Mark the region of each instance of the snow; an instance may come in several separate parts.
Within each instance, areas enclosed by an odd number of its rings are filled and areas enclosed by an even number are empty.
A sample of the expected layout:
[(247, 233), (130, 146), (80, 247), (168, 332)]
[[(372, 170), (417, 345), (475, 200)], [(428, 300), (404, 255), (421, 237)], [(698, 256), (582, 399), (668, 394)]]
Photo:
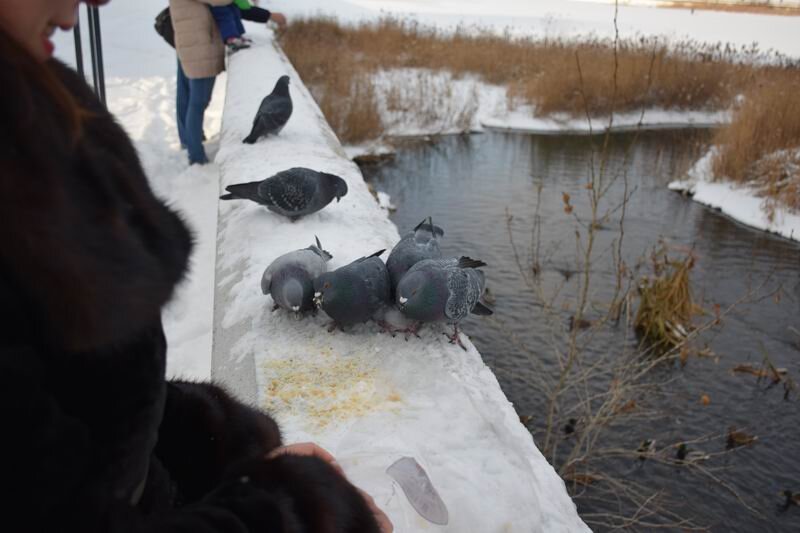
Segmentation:
[(614, 132), (686, 128), (708, 128), (730, 122), (730, 113), (726, 111), (682, 111), (658, 109), (649, 109), (642, 111), (615, 114), (609, 128), (609, 117), (592, 118), (591, 122), (584, 117), (575, 118), (565, 114), (558, 114), (545, 117), (533, 116), (533, 110), (528, 107), (521, 107), (508, 112), (504, 115), (489, 117), (480, 121), (485, 129), (545, 135), (604, 133), (609, 130)]
[(711, 164), (715, 153), (713, 147), (689, 171), (685, 180), (677, 180), (669, 184), (669, 189), (686, 193), (692, 196), (693, 200), (718, 210), (740, 223), (794, 240), (800, 241), (800, 214), (790, 212), (787, 208), (776, 207), (771, 218), (764, 207), (764, 199), (752, 188), (725, 181), (714, 182)]
[[(287, 441), (313, 440), (333, 452), (351, 480), (372, 495), (391, 518), (397, 532), (438, 531), (587, 531), (566, 491), (564, 483), (545, 460), (471, 342), (464, 336), (467, 352), (448, 343), (437, 327), (421, 332), (421, 338), (390, 337), (373, 325), (359, 325), (349, 332), (328, 333), (324, 313), (299, 320), (282, 311), (271, 312), (273, 302), (259, 291), (263, 269), (280, 254), (312, 244), (315, 235), (332, 254), (331, 269), (396, 243), (400, 234), (369, 192), (357, 167), (349, 160), (291, 65), (265, 32), (253, 32), (254, 48), (237, 52), (231, 59), (218, 162), (222, 185), (261, 179), (292, 166), (304, 166), (340, 175), (349, 185), (348, 195), (319, 212), (293, 223), (252, 203), (240, 201), (220, 202), (219, 209), (213, 376), (272, 412), (281, 426)], [(425, 470), (447, 506), (450, 518), (448, 526), (433, 526), (416, 513), (395, 481), (384, 471), (399, 458), (414, 457)], [(242, 144), (260, 100), (283, 73), (291, 76), (294, 114), (282, 133), (251, 146)]]
[[(404, 17), (411, 16), (420, 22), (446, 28), (477, 26), (518, 35), (535, 35), (552, 38), (594, 35), (611, 39), (614, 35), (614, 2), (587, 2), (563, 0), (373, 0), (327, 1), (323, 3), (315, 0), (274, 0), (268, 6), (291, 16), (307, 16), (321, 14), (333, 15), (344, 21), (364, 20), (387, 14)], [(797, 38), (798, 25), (796, 17), (679, 9), (656, 8), (651, 5), (620, 5), (618, 21), (621, 38), (635, 38), (641, 35), (660, 36), (673, 42), (688, 39), (711, 43), (730, 43), (736, 47), (749, 46), (756, 42), (762, 51), (772, 49), (795, 58), (800, 57), (800, 42)]]
[(390, 195), (379, 190), (376, 194), (376, 198), (378, 203), (381, 208), (390, 211), (396, 210), (396, 205), (392, 204)]

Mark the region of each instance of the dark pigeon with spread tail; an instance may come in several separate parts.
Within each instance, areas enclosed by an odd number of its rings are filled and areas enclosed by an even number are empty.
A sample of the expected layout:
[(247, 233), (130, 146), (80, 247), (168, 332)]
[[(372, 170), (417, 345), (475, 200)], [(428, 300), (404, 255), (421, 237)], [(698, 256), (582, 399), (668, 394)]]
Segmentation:
[(284, 75), (279, 78), (272, 92), (263, 99), (258, 110), (254, 120), (251, 133), (242, 141), (247, 144), (253, 144), (257, 142), (259, 138), (272, 134), (278, 134), (288, 121), (293, 111), (293, 106), (289, 90), (289, 76)]
[(408, 318), (422, 322), (445, 322), (454, 325), (454, 335), (450, 337), (451, 343), (457, 343), (463, 348), (458, 332), (458, 324), (471, 313), (482, 315), (489, 315), (493, 312), (479, 301), (485, 287), (485, 277), (483, 272), (477, 269), (487, 264), (466, 257), (455, 259), (429, 259), (421, 261), (409, 269), (400, 281), (396, 289), (396, 302), (401, 312)]
[(267, 268), (263, 274), (261, 282), (261, 288), (264, 295), (270, 294), (276, 306), (299, 315), (301, 313), (314, 309), (313, 299), (314, 295), (313, 280), (327, 271), (327, 262), (332, 258), (331, 254), (323, 249), (318, 238), (315, 243), (307, 248), (290, 252), (283, 255), (274, 260)]
[(346, 182), (336, 175), (315, 171), (307, 168), (295, 167), (278, 173), (262, 181), (230, 185), (226, 189), (229, 193), (219, 197), (223, 200), (245, 199), (255, 202), (278, 214), (289, 217), (294, 221), (301, 217), (314, 213), (324, 208), (335, 198), (337, 202), (349, 192)]
[(379, 257), (385, 250), (381, 250), (370, 256), (361, 258), (336, 270), (322, 274), (314, 280), (314, 300), (317, 307), (323, 309), (334, 321), (341, 328), (370, 320), (380, 311), (390, 303), (390, 284), (388, 272), (384, 263)]
[(444, 231), (439, 227), (433, 225), (432, 218), (428, 217), (419, 224), (410, 232), (405, 235), (392, 250), (387, 260), (386, 265), (389, 272), (393, 291), (405, 273), (415, 264), (426, 259), (438, 259), (442, 257), (437, 238), (444, 235)]

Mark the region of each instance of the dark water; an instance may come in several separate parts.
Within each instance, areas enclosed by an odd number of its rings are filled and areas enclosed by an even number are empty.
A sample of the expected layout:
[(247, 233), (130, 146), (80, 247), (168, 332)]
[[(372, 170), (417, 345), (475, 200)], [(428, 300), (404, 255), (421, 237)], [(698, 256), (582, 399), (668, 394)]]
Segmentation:
[[(800, 506), (778, 512), (782, 489), (800, 492), (800, 433), (797, 392), (784, 399), (783, 387), (768, 388), (749, 375), (734, 375), (730, 368), (741, 363), (760, 364), (765, 351), (776, 366), (786, 368), (790, 376), (800, 383), (800, 336), (790, 328), (800, 331), (800, 245), (741, 226), (665, 188), (667, 183), (697, 154), (698, 135), (684, 132), (661, 132), (638, 137), (629, 152), (632, 136), (613, 137), (608, 175), (626, 171), (633, 194), (626, 216), (624, 259), (631, 264), (663, 238), (673, 247), (693, 249), (697, 262), (692, 274), (693, 291), (707, 309), (718, 303), (725, 308), (750, 290), (773, 296), (740, 306), (706, 342), (719, 358), (692, 358), (686, 367), (660, 369), (667, 381), (655, 400), (661, 417), (609, 431), (608, 440), (634, 450), (644, 438), (655, 438), (661, 446), (713, 433), (725, 433), (729, 426), (745, 427), (760, 438), (756, 444), (705, 464), (726, 469), (718, 473), (764, 516), (752, 514), (725, 489), (677, 467), (625, 461), (607, 465), (613, 472), (652, 488), (665, 488), (677, 501), (677, 511), (716, 531), (800, 531)], [(520, 414), (533, 416), (532, 429), (542, 425), (545, 402), (534, 382), (529, 356), (510, 340), (509, 329), (535, 351), (545, 350), (548, 330), (519, 273), (508, 238), (506, 208), (514, 217), (510, 227), (526, 262), (530, 256), (531, 229), (538, 202), (542, 222), (539, 259), (544, 283), (552, 288), (563, 282), (565, 273), (575, 268), (575, 219), (563, 211), (562, 193), (568, 193), (578, 215), (587, 213), (586, 189), (591, 153), (588, 138), (523, 136), (491, 133), (466, 137), (446, 137), (431, 143), (419, 143), (401, 148), (394, 162), (362, 169), (377, 190), (388, 192), (399, 209), (391, 216), (403, 233), (430, 214), (447, 231), (441, 245), (446, 256), (467, 255), (487, 261), (488, 283), (496, 298), (496, 321), (472, 317), (464, 326)], [(613, 286), (613, 268), (607, 251), (616, 237), (617, 211), (606, 221), (598, 235), (598, 258), (593, 271), (592, 301), (608, 300)], [(614, 510), (586, 500), (578, 505), (580, 513)], [(611, 204), (619, 203), (624, 193), (620, 179), (611, 188)], [(698, 447), (710, 453), (724, 449), (724, 439)], [(577, 275), (565, 282), (565, 294), (576, 291)], [(542, 364), (551, 369), (554, 361), (541, 353)], [(712, 400), (708, 406), (699, 401), (704, 393)]]

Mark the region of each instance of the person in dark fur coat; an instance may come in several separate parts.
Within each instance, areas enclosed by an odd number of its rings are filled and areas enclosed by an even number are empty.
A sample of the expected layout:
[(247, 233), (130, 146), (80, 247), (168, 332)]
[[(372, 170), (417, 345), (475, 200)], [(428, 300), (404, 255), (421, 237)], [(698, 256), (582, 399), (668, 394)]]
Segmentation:
[(166, 343), (159, 315), (185, 272), (192, 239), (181, 219), (153, 195), (130, 140), (75, 72), (52, 59), (49, 37), (56, 27), (67, 29), (74, 25), (78, 0), (4, 0), (0, 5), (0, 118), (0, 356), (0, 487), (3, 530), (22, 532), (282, 532), (387, 532), (392, 526), (369, 498), (348, 482), (330, 455), (311, 444), (282, 447), (279, 429), (270, 417), (241, 403), (216, 385), (165, 381)]

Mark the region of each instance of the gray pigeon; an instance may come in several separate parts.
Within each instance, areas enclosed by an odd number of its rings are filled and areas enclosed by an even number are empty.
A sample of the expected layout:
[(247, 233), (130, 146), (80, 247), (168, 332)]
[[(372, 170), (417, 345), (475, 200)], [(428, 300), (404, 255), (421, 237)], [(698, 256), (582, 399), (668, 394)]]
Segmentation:
[(441, 228), (433, 225), (432, 218), (428, 217), (415, 227), (414, 230), (404, 235), (391, 252), (387, 260), (386, 265), (389, 272), (393, 291), (403, 276), (413, 265), (425, 259), (438, 259), (442, 256), (436, 236), (443, 236), (444, 232)]
[(323, 273), (314, 280), (314, 300), (317, 306), (322, 309), (333, 319), (335, 324), (342, 328), (351, 325), (368, 321), (391, 302), (389, 276), (385, 265), (379, 257), (385, 249), (366, 257), (361, 258), (332, 272)]
[(338, 201), (349, 192), (346, 182), (336, 175), (315, 171), (307, 168), (295, 167), (278, 173), (262, 181), (230, 185), (225, 189), (229, 192), (219, 198), (223, 200), (247, 199), (264, 206), (271, 211), (290, 218), (294, 221), (301, 217), (314, 213), (322, 209), (334, 199)]
[(261, 287), (263, 294), (270, 294), (276, 306), (297, 314), (314, 309), (313, 300), (314, 293), (313, 280), (327, 271), (327, 262), (332, 258), (331, 254), (325, 251), (317, 238), (316, 244), (304, 249), (293, 251), (280, 256), (269, 265), (263, 274), (261, 282)]
[(484, 289), (485, 281), (483, 272), (477, 269), (487, 264), (464, 256), (458, 259), (429, 259), (421, 261), (410, 268), (400, 281), (396, 290), (396, 302), (401, 312), (408, 318), (422, 322), (446, 322), (454, 325), (454, 333), (450, 340), (465, 349), (459, 338), (458, 323), (464, 319), (471, 313), (482, 315), (489, 315), (493, 312), (479, 301)]
[(293, 106), (289, 91), (289, 76), (284, 75), (279, 78), (272, 92), (263, 99), (258, 110), (254, 120), (251, 133), (242, 141), (247, 144), (255, 144), (260, 137), (272, 134), (278, 134), (288, 121), (293, 111)]

